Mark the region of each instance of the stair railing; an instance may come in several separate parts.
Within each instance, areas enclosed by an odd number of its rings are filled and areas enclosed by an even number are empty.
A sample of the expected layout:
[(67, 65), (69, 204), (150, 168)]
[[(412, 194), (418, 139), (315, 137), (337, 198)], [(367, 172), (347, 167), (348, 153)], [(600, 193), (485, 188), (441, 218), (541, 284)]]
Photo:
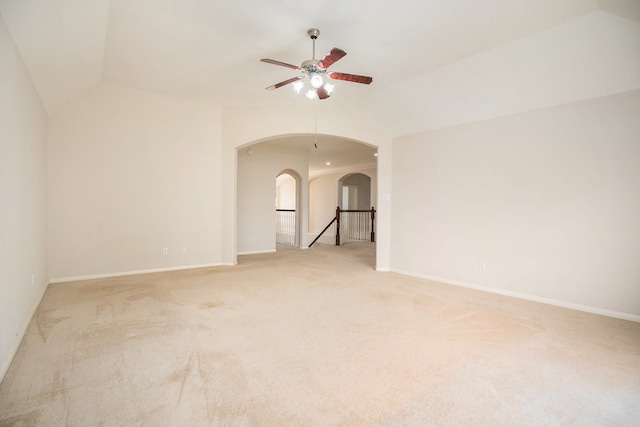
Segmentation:
[(292, 246), (295, 246), (296, 228), (296, 211), (291, 209), (276, 209), (276, 243)]
[(335, 217), (331, 219), (331, 220), (318, 236), (315, 238), (309, 246), (310, 248), (313, 244), (317, 243), (316, 242), (337, 220), (337, 218)]
[(345, 244), (351, 242), (362, 242), (366, 241), (375, 242), (375, 208), (373, 207), (369, 210), (342, 210), (337, 206), (335, 215), (323, 230), (313, 241), (309, 246), (310, 247), (326, 232), (330, 229), (333, 224), (336, 223), (335, 230), (335, 245)]

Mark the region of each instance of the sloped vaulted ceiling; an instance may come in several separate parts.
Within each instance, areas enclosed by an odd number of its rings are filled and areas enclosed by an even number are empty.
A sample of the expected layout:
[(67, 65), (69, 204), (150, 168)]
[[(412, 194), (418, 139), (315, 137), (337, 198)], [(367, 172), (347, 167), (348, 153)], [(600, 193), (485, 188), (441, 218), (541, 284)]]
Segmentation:
[(311, 43), (305, 31), (313, 26), (322, 30), (317, 45), (318, 57), (336, 45), (349, 53), (331, 69), (375, 76), (371, 86), (339, 82), (336, 92), (327, 102), (342, 103), (375, 121), (390, 137), (627, 90), (640, 89), (640, 2), (636, 0), (442, 0), (375, 2), (325, 0), (321, 2), (243, 0), (232, 2), (197, 0), (0, 0), (0, 13), (20, 51), (48, 113), (52, 113), (98, 83), (105, 82), (223, 106), (295, 104), (309, 102), (286, 88), (273, 92), (264, 91), (264, 87), (293, 76), (289, 70), (258, 62), (260, 58), (268, 57), (295, 64), (311, 57)]
[(62, 105), (70, 102), (80, 94), (94, 86), (102, 80), (103, 63), (110, 3), (110, 0), (92, 0), (88, 1), (70, 0), (45, 1), (41, 0), (0, 0), (0, 12), (22, 56), (46, 110), (52, 112)]

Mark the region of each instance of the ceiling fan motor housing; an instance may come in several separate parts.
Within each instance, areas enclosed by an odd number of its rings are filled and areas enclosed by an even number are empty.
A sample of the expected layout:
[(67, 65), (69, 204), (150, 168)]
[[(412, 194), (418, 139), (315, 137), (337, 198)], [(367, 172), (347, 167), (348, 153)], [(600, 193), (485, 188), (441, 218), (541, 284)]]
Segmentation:
[(319, 87), (323, 86), (325, 82), (325, 78), (327, 77), (326, 70), (318, 65), (319, 60), (313, 59), (311, 60), (307, 60), (302, 63), (300, 70), (308, 77), (311, 84), (314, 89), (318, 89)]
[(307, 60), (302, 63), (300, 68), (302, 72), (308, 75), (312, 73), (325, 73), (326, 71), (325, 69), (318, 66), (319, 61), (315, 59), (310, 59), (312, 60)]

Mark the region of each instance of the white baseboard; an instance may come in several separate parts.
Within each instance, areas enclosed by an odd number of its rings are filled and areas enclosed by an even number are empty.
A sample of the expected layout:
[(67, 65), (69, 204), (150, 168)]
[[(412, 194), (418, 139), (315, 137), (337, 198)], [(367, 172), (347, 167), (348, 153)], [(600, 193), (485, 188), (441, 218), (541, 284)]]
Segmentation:
[(238, 256), (247, 255), (263, 254), (268, 253), (275, 253), (276, 251), (276, 249), (272, 249), (274, 250), (266, 250), (256, 251), (238, 252), (237, 254)]
[(483, 291), (531, 301), (590, 313), (640, 323), (640, 316), (629, 313), (621, 312), (583, 305), (527, 294), (478, 285), (470, 283), (438, 277), (399, 270), (391, 269), (392, 272), (404, 275), (428, 280), (441, 283)]
[(31, 322), (43, 298), (45, 293), (48, 285), (43, 287), (38, 298), (35, 303), (30, 310), (30, 314), (23, 325), (16, 340), (13, 345), (8, 355), (7, 359), (3, 361), (0, 370), (0, 383), (3, 380), (15, 356)]
[(207, 264), (183, 266), (179, 266), (144, 270), (130, 271), (113, 273), (99, 274), (95, 275), (77, 276), (57, 278), (53, 278), (49, 280), (49, 283), (60, 283), (107, 278), (153, 273), (174, 271), (191, 269), (215, 267), (226, 266), (233, 266), (236, 264), (228, 263), (210, 263), (212, 264)]

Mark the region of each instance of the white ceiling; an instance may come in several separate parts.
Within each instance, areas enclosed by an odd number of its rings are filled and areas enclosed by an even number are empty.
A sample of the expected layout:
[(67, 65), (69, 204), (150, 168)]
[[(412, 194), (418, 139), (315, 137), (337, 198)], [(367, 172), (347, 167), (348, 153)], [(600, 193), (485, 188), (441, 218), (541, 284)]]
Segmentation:
[(342, 170), (367, 169), (377, 167), (377, 148), (344, 138), (339, 138), (323, 135), (299, 135), (282, 137), (258, 144), (270, 144), (285, 147), (292, 149), (305, 150), (309, 152), (309, 178), (328, 172), (336, 172)]
[[(99, 83), (110, 83), (223, 106), (303, 104), (310, 101), (286, 87), (270, 92), (263, 88), (296, 75), (296, 71), (259, 62), (260, 58), (270, 58), (298, 65), (311, 57), (311, 42), (306, 33), (313, 26), (322, 31), (317, 43), (317, 58), (335, 46), (343, 49), (349, 54), (330, 69), (375, 77), (370, 86), (338, 81), (335, 94), (323, 103), (340, 103), (367, 117), (391, 137), (435, 128), (639, 87), (639, 41), (630, 40), (640, 33), (640, 0), (396, 0), (392, 2), (365, 2), (353, 0), (326, 0), (319, 2), (244, 0), (229, 1), (203, 0), (0, 0), (0, 12), (23, 58), (48, 113), (53, 113)], [(608, 68), (588, 74), (591, 62), (622, 41), (623, 46), (610, 55)], [(530, 70), (545, 71), (526, 92), (517, 78), (530, 79)], [(581, 63), (565, 53), (569, 49), (585, 50), (585, 44), (593, 45)], [(572, 74), (587, 72), (584, 83), (575, 81), (568, 67), (573, 65)], [(555, 86), (548, 84), (556, 78), (545, 73), (551, 67), (554, 74), (565, 73)], [(593, 31), (607, 39), (593, 43)], [(524, 52), (512, 64), (513, 52)], [(504, 95), (514, 91), (518, 99)], [(496, 88), (505, 92), (494, 97)], [(546, 64), (556, 54), (555, 63)]]

